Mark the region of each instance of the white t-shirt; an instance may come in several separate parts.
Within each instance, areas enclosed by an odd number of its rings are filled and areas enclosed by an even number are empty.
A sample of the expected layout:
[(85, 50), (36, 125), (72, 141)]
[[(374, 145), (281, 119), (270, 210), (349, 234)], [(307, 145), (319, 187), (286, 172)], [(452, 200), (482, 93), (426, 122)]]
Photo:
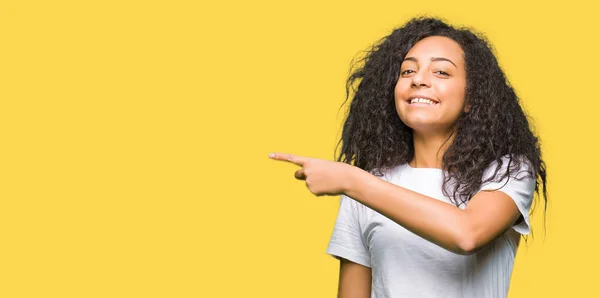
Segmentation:
[[(371, 268), (372, 274), (371, 297), (381, 298), (385, 297), (394, 298), (405, 297), (498, 298), (507, 296), (515, 256), (521, 234), (527, 235), (530, 231), (529, 212), (531, 206), (535, 185), (535, 178), (526, 175), (527, 164), (523, 163), (519, 174), (511, 172), (511, 177), (500, 182), (489, 182), (482, 185), (481, 190), (499, 190), (509, 195), (515, 202), (524, 219), (480, 250), (472, 255), (459, 255), (438, 246), (414, 234), (395, 222), (355, 200), (342, 194), (340, 201), (340, 207), (332, 235), (326, 252), (335, 257), (340, 257)], [(386, 173), (381, 179), (442, 201), (453, 204), (442, 192), (442, 170), (433, 168), (413, 168), (405, 163)], [(485, 171), (483, 180), (493, 175), (497, 163), (493, 162)], [(508, 162), (506, 157), (498, 176), (503, 174)], [(462, 203), (461, 209), (467, 207)]]

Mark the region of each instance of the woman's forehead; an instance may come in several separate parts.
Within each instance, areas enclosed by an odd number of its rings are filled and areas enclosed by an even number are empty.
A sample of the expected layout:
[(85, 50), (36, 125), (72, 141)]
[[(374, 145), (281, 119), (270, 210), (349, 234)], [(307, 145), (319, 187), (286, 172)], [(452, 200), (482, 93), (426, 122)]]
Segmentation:
[(439, 36), (431, 36), (423, 39), (416, 43), (409, 51), (406, 56), (407, 57), (417, 58), (418, 61), (421, 58), (438, 57), (447, 58), (457, 62), (463, 63), (463, 50), (457, 42), (447, 37)]

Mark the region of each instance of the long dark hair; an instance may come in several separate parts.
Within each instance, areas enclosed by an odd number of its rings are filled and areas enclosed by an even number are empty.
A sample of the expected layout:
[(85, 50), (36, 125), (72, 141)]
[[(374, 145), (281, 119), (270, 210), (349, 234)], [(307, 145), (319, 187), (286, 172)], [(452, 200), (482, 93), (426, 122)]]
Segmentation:
[[(544, 211), (547, 207), (546, 166), (542, 159), (539, 141), (530, 128), (528, 118), (521, 107), (517, 96), (500, 67), (494, 54), (484, 36), (466, 28), (456, 28), (437, 18), (419, 17), (411, 20), (372, 46), (361, 59), (355, 61), (346, 83), (346, 104), (352, 91), (353, 95), (340, 139), (336, 148), (342, 143), (342, 149), (336, 160), (351, 164), (380, 176), (387, 170), (410, 161), (414, 155), (412, 129), (400, 120), (395, 108), (394, 89), (399, 76), (401, 63), (410, 49), (421, 39), (431, 36), (442, 36), (450, 38), (460, 45), (464, 53), (467, 83), (465, 101), (471, 110), (462, 113), (457, 123), (454, 140), (442, 157), (442, 166), (445, 171), (443, 191), (458, 206), (467, 202), (481, 188), (484, 171), (496, 160), (499, 170), (502, 166), (504, 156), (510, 157), (506, 170), (502, 175), (489, 178), (501, 181), (522, 167), (517, 158), (525, 157), (530, 166), (529, 174), (536, 179), (535, 192), (539, 198), (541, 186), (544, 202)], [(447, 187), (452, 191), (450, 196)]]

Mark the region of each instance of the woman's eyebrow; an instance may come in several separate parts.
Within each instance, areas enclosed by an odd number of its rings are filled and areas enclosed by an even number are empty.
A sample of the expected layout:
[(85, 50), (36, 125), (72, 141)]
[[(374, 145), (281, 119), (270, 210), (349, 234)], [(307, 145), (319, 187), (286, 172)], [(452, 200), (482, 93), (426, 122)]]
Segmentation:
[(457, 67), (456, 64), (449, 59), (441, 57), (432, 57), (431, 59), (432, 63), (434, 61), (447, 61), (454, 65), (456, 67)]
[[(449, 62), (455, 66), (456, 67), (457, 67), (456, 64), (449, 59), (441, 57), (432, 57), (431, 60), (432, 62), (437, 61), (445, 61)], [(407, 57), (402, 61), (408, 61), (419, 62), (417, 61), (419, 60), (414, 57)]]

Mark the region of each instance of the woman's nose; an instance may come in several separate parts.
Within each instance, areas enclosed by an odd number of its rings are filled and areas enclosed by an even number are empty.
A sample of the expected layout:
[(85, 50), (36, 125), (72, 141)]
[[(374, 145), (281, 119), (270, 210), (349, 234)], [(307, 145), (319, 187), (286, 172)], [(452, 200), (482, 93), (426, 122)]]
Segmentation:
[(415, 87), (430, 87), (430, 80), (427, 72), (425, 71), (418, 71), (412, 78), (412, 86)]

